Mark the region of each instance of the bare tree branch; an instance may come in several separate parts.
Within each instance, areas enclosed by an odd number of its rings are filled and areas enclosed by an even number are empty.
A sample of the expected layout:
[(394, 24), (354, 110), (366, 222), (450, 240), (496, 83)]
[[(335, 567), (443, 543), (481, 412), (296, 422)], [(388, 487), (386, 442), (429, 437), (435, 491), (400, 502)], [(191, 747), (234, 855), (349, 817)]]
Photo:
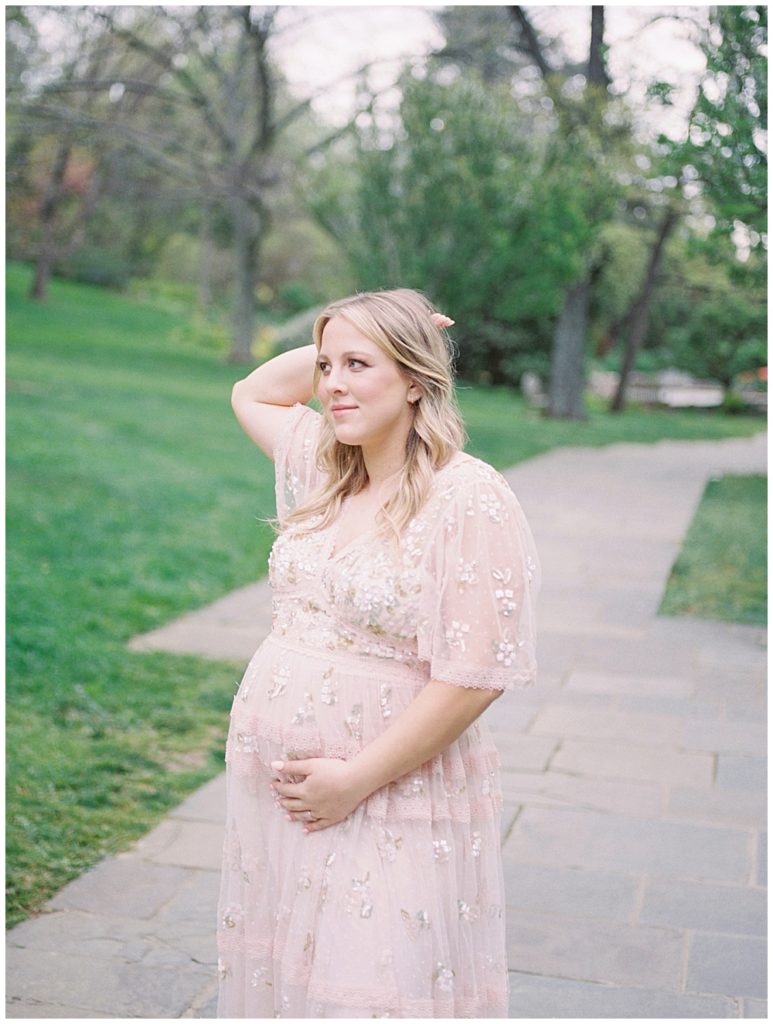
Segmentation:
[(179, 104), (190, 105), (190, 98), (182, 93), (176, 93), (162, 87), (141, 79), (129, 79), (119, 75), (115, 75), (107, 78), (85, 78), (51, 83), (47, 85), (43, 91), (46, 95), (71, 92), (82, 90), (92, 92), (96, 90), (107, 90), (116, 85), (123, 86), (125, 91), (136, 93), (143, 96), (153, 96), (168, 102)]
[[(444, 56), (444, 51), (424, 51), (420, 53), (408, 54), (395, 57), (379, 58), (368, 62), (352, 71), (348, 71), (315, 90), (289, 110), (284, 113), (276, 122), (278, 131), (283, 129), (299, 116), (308, 111), (315, 100), (327, 94), (331, 89), (345, 81), (356, 78), (376, 66), (387, 63), (393, 63), (397, 61), (408, 61), (419, 58), (430, 58), (434, 56)], [(393, 84), (389, 84), (382, 92), (393, 88)]]
[(148, 132), (132, 128), (118, 120), (106, 121), (100, 117), (65, 107), (40, 104), (34, 110), (35, 115), (59, 123), (103, 133), (107, 136), (122, 138), (129, 142), (145, 156), (149, 163), (180, 179), (195, 183), (199, 188), (212, 185), (211, 179), (196, 175), (197, 166), (187, 162), (183, 163), (176, 161), (153, 143), (153, 136)]
[(519, 6), (510, 6), (508, 9), (515, 23), (519, 28), (523, 40), (525, 44), (525, 52), (530, 55), (540, 72), (547, 94), (552, 101), (559, 118), (571, 120), (569, 108), (562, 95), (557, 82), (558, 73), (550, 64), (539, 42), (536, 32), (523, 8)]
[(548, 77), (554, 73), (554, 69), (550, 65), (539, 43), (536, 32), (522, 6), (509, 6), (508, 11), (520, 30), (528, 51), (541, 73), (544, 80), (547, 81)]
[(134, 31), (118, 26), (112, 16), (102, 15), (114, 33), (134, 49), (149, 56), (160, 66), (175, 77), (186, 90), (195, 106), (201, 111), (207, 125), (213, 133), (225, 146), (232, 147), (235, 141), (229, 137), (217, 112), (213, 108), (209, 99), (201, 90), (191, 75), (182, 67), (176, 67), (170, 53), (143, 40)]
[(272, 147), (277, 130), (277, 126), (274, 117), (274, 85), (268, 62), (267, 42), (270, 23), (266, 29), (252, 20), (250, 7), (241, 8), (246, 36), (253, 44), (255, 64), (256, 93), (260, 98), (259, 128), (245, 158), (250, 161), (260, 150), (267, 151)]

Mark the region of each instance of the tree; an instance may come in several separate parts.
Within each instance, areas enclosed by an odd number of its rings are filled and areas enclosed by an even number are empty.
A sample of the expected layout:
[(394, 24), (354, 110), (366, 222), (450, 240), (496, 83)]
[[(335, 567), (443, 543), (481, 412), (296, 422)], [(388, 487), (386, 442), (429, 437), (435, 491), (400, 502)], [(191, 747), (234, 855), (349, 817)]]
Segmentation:
[[(318, 171), (308, 173), (307, 190), (317, 217), (347, 253), (358, 288), (369, 289), (409, 285), (426, 291), (455, 318), (459, 373), (470, 379), (515, 383), (525, 368), (546, 369), (549, 337), (546, 327), (559, 299), (556, 283), (567, 255), (557, 245), (540, 243), (546, 233), (556, 229), (552, 217), (535, 218), (531, 212), (543, 197), (539, 179), (544, 157), (543, 147), (528, 118), (514, 119), (510, 92), (504, 83), (486, 84), (472, 71), (451, 83), (432, 62), (421, 79), (406, 68), (398, 81), (402, 97), (397, 124), (388, 138), (375, 122), (361, 128), (356, 138), (342, 142)], [(537, 265), (531, 255), (539, 247), (545, 248), (545, 261)]]
[[(272, 194), (280, 183), (294, 173), (299, 151), (287, 139), (302, 120), (309, 130), (300, 158), (304, 160), (351, 128), (351, 124), (326, 132), (310, 117), (311, 97), (299, 102), (290, 98), (270, 53), (278, 7), (203, 6), (192, 8), (115, 7), (86, 9), (107, 37), (100, 40), (100, 53), (106, 57), (98, 72), (69, 77), (61, 74), (47, 88), (37, 113), (65, 125), (91, 131), (101, 144), (130, 146), (149, 165), (172, 181), (179, 200), (191, 197), (206, 206), (212, 221), (225, 224), (234, 257), (233, 341), (230, 356), (233, 361), (250, 361), (256, 314), (256, 288), (262, 248), (272, 223)], [(109, 98), (109, 115), (84, 110), (78, 98), (86, 95)]]
[(738, 220), (750, 230), (749, 249), (765, 246), (767, 224), (767, 6), (720, 6), (711, 8), (710, 21), (701, 44), (708, 63), (690, 119), (687, 137), (679, 152), (682, 160), (696, 168), (705, 193), (711, 200), (717, 216), (717, 231), (730, 235)]
[[(73, 123), (64, 124), (46, 114), (45, 53), (35, 26), (23, 7), (14, 7), (6, 12), (9, 58), (9, 185), (26, 200), (25, 220), (35, 223), (36, 268), (30, 291), (30, 297), (40, 301), (45, 297), (48, 280), (53, 269), (77, 248), (100, 196), (103, 177), (100, 154), (86, 144), (82, 130)], [(72, 17), (70, 35), (61, 57), (60, 80), (66, 83), (84, 75), (96, 75), (102, 58), (98, 46), (90, 46), (93, 20), (81, 10)], [(84, 114), (95, 109), (96, 97), (85, 97), (80, 110)]]
[[(687, 370), (720, 381), (727, 391), (737, 372), (756, 369), (766, 361), (764, 342), (764, 287), (766, 266), (767, 170), (767, 8), (747, 6), (710, 8), (708, 23), (699, 39), (707, 62), (683, 140), (673, 140), (661, 134), (658, 141), (660, 171), (678, 177), (684, 207), (690, 200), (702, 208), (703, 219), (714, 225), (707, 234), (690, 238), (684, 255), (706, 259), (717, 269), (694, 305), (674, 318), (674, 325), (664, 325), (676, 361)], [(667, 104), (671, 102), (669, 85), (656, 82), (651, 85), (650, 95)], [(739, 227), (745, 236), (745, 251), (739, 259), (735, 244)]]
[[(542, 77), (546, 92), (555, 109), (556, 132), (547, 176), (556, 188), (566, 188), (561, 166), (570, 158), (575, 170), (576, 190), (567, 206), (568, 224), (582, 223), (580, 234), (587, 238), (586, 258), (578, 252), (573, 275), (566, 280), (563, 302), (554, 331), (547, 415), (558, 418), (585, 419), (586, 415), (583, 400), (585, 346), (592, 281), (601, 269), (597, 259), (597, 248), (594, 244), (596, 230), (612, 212), (612, 177), (603, 174), (609, 142), (620, 130), (605, 122), (609, 79), (604, 64), (604, 25), (603, 6), (591, 7), (591, 37), (584, 88), (579, 98), (573, 98), (562, 89), (566, 73), (553, 67), (523, 6), (511, 6), (509, 10), (524, 50), (530, 54)], [(600, 177), (610, 190), (596, 188)]]
[(621, 327), (627, 335), (617, 389), (610, 405), (610, 412), (621, 412), (624, 406), (627, 383), (635, 364), (636, 357), (646, 334), (649, 317), (649, 311), (666, 241), (676, 225), (679, 215), (674, 205), (666, 205), (657, 228), (641, 286), (627, 312)]
[(679, 365), (698, 376), (715, 380), (721, 383), (727, 396), (736, 376), (744, 371), (755, 371), (766, 362), (766, 319), (764, 305), (740, 293), (730, 292), (703, 302), (685, 327), (674, 332), (673, 345)]

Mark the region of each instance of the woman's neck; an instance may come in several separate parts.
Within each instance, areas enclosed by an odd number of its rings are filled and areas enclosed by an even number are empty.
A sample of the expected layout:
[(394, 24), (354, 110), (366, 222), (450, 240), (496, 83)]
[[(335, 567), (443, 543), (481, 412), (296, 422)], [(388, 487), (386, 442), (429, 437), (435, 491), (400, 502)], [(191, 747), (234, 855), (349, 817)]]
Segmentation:
[(387, 449), (381, 447), (374, 451), (363, 448), (363, 459), (368, 477), (368, 488), (376, 492), (386, 485), (400, 472), (406, 461), (405, 452), (405, 442), (400, 445)]

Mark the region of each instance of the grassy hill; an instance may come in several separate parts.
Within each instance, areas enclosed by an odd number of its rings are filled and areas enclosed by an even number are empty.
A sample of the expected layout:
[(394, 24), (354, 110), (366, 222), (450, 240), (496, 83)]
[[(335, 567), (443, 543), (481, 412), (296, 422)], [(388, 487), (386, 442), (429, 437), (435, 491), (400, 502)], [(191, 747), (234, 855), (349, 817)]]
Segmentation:
[[(243, 666), (194, 658), (127, 652), (126, 640), (263, 575), (271, 536), (259, 518), (273, 512), (273, 468), (239, 431), (228, 402), (231, 384), (244, 370), (225, 365), (220, 352), (185, 341), (196, 334), (182, 315), (94, 288), (54, 280), (43, 305), (28, 300), (29, 268), (11, 265), (7, 278), (7, 546), (7, 780), (8, 925), (28, 916), (56, 890), (106, 854), (126, 847), (191, 790), (222, 769), (228, 712)], [(587, 424), (548, 423), (509, 392), (465, 389), (460, 400), (471, 432), (471, 451), (501, 467), (562, 443), (601, 444), (622, 440), (652, 441), (664, 436), (708, 438), (759, 431), (761, 423), (703, 413), (631, 412), (611, 418), (596, 409)]]

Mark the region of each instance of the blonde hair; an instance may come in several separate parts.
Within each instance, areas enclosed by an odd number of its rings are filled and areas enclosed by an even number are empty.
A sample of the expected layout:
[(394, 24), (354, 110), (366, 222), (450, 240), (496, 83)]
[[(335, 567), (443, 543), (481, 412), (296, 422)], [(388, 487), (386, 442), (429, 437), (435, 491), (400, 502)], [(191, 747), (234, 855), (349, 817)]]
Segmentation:
[[(430, 317), (436, 310), (428, 299), (416, 289), (397, 289), (357, 293), (329, 304), (315, 320), (312, 331), (314, 343), (319, 351), (325, 326), (335, 316), (342, 315), (396, 362), (401, 372), (420, 389), (420, 399), (412, 405), (414, 418), (406, 442), (405, 461), (399, 472), (396, 489), (379, 512), (380, 532), (394, 531), (395, 538), (424, 504), (433, 481), (434, 472), (445, 464), (465, 444), (465, 430), (455, 401), (450, 340)], [(310, 529), (323, 529), (335, 520), (345, 496), (357, 494), (367, 485), (368, 478), (361, 447), (339, 443), (330, 420), (324, 418), (317, 453), (317, 466), (325, 476), (325, 483), (284, 519), (282, 526), (298, 524), (320, 514), (323, 518)], [(320, 378), (320, 369), (316, 367), (313, 380), (315, 394)]]

